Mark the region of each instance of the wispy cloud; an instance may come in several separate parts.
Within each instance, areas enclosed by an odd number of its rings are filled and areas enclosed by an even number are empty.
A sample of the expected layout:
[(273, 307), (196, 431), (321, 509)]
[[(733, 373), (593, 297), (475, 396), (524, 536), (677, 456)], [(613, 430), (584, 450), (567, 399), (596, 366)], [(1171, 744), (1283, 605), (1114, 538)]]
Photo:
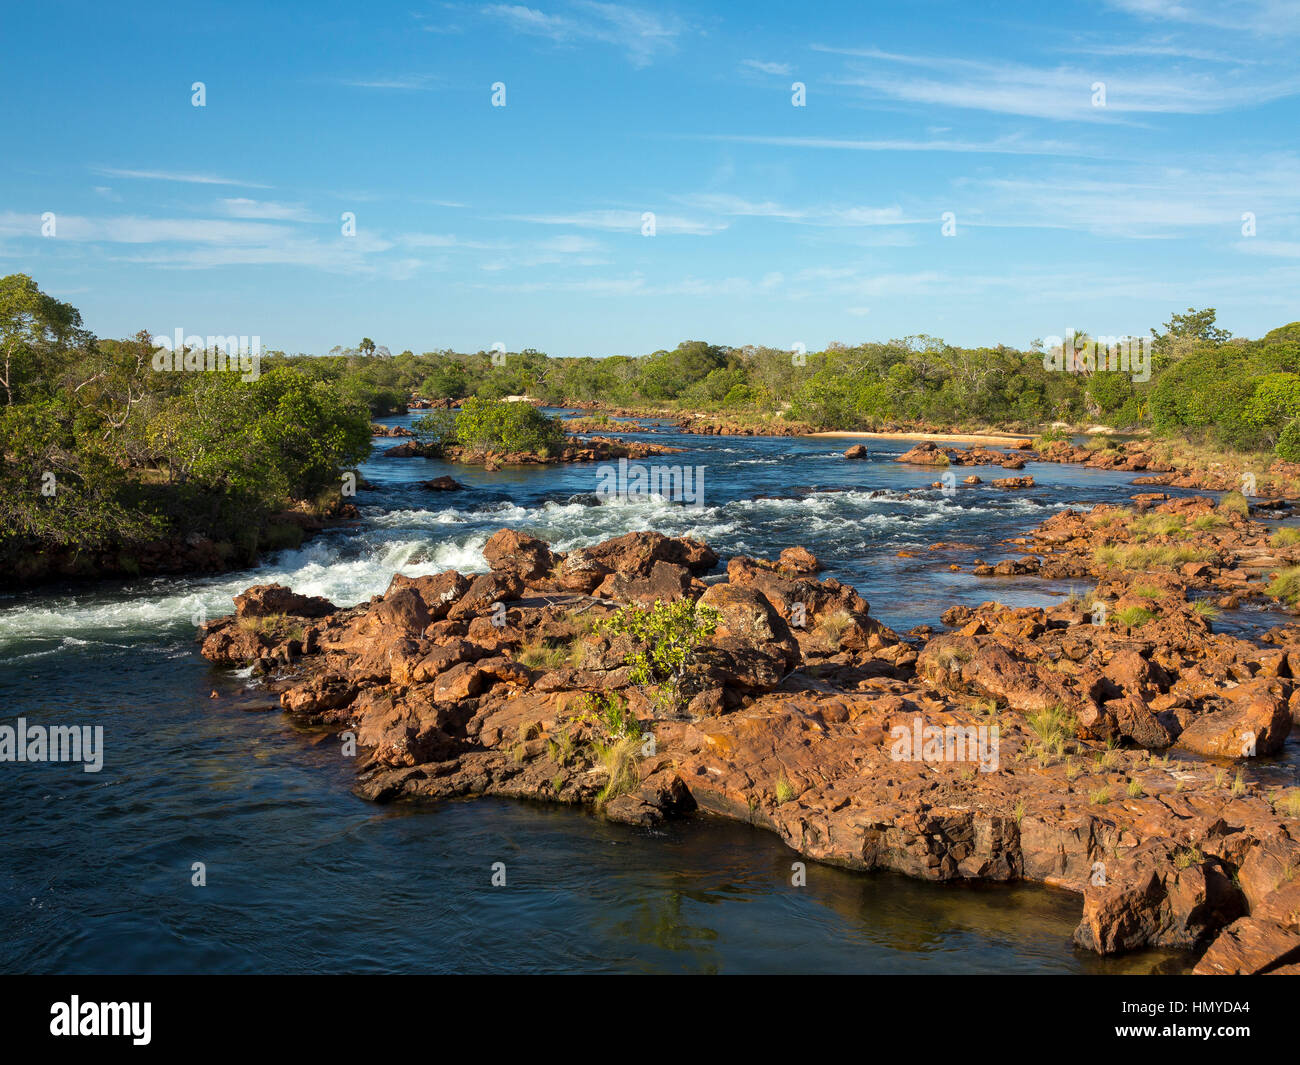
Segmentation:
[[(286, 228), (263, 222), (210, 219), (154, 218), (129, 215), (97, 218), (68, 214), (57, 214), (57, 241), (141, 244), (184, 242), (229, 245), (268, 243), (290, 232)], [(41, 224), (39, 215), (16, 212), (0, 213), (0, 235), (17, 236), (39, 236)]]
[(1109, 0), (1109, 6), (1147, 20), (1181, 23), (1256, 34), (1293, 35), (1300, 31), (1300, 5), (1293, 0)]
[(789, 63), (763, 61), (755, 59), (744, 59), (741, 66), (760, 73), (777, 76), (790, 76), (794, 70)]
[(369, 89), (413, 91), (427, 91), (435, 88), (436, 80), (433, 75), (423, 74), (413, 74), (402, 76), (382, 76), (371, 78), (346, 79), (339, 82), (344, 86)]
[(694, 194), (677, 198), (687, 207), (733, 217), (769, 218), (794, 223), (822, 226), (884, 226), (903, 225), (923, 220), (907, 217), (899, 206), (876, 207), (825, 205), (798, 207), (771, 201), (752, 201), (738, 196), (723, 194)]
[(237, 186), (262, 189), (268, 189), (274, 186), (209, 174), (152, 170), (123, 169), (107, 167), (92, 167), (92, 172), (105, 176), (126, 179), (153, 180), (192, 184)]
[[(507, 220), (546, 225), (551, 225), (616, 232), (640, 232), (645, 222), (643, 216), (646, 212), (634, 210), (600, 209), (572, 213), (520, 214), (506, 216)], [(658, 212), (648, 208), (647, 212), (654, 214), (655, 234), (708, 235), (727, 229), (727, 222), (691, 218)]]
[(482, 13), (503, 23), (517, 32), (544, 38), (560, 44), (574, 44), (586, 41), (608, 44), (624, 50), (634, 65), (644, 68), (660, 55), (674, 51), (684, 26), (674, 18), (651, 11), (618, 4), (597, 2), (593, 0), (570, 0), (563, 13), (553, 14), (520, 4), (490, 4), (481, 8)]
[[(1079, 143), (1044, 139), (1005, 137), (987, 141), (971, 141), (944, 139), (919, 140), (901, 139), (859, 139), (839, 137), (808, 137), (732, 134), (705, 134), (688, 139), (787, 147), (876, 152), (937, 152), (1059, 156), (1077, 156), (1080, 150)], [(1090, 157), (1100, 157), (1090, 152)]]
[(1076, 42), (1055, 50), (1078, 55), (1092, 55), (1116, 57), (1144, 56), (1183, 59), (1241, 65), (1254, 65), (1257, 60), (1239, 52), (1233, 53), (1217, 52), (1197, 47), (1181, 44), (1168, 38), (1155, 40), (1139, 41), (1125, 41), (1121, 43), (1098, 43)]
[(303, 204), (290, 204), (256, 200), (248, 198), (225, 198), (218, 201), (219, 207), (234, 218), (276, 221), (314, 221), (318, 220)]
[[(814, 45), (816, 51), (873, 61), (867, 66), (851, 62), (849, 72), (829, 80), (834, 84), (857, 88), (891, 101), (1042, 118), (1102, 122), (1148, 114), (1213, 114), (1300, 94), (1300, 76), (1250, 81), (1223, 78), (1209, 71), (1136, 71), (1115, 65), (1035, 67), (1016, 63), (890, 53), (877, 49), (853, 49)], [(1105, 85), (1104, 105), (1094, 104), (1095, 84)], [(901, 72), (918, 68), (932, 73), (918, 75)]]
[(1295, 189), (1300, 186), (1300, 156), (1284, 153), (1252, 157), (1248, 166), (1233, 160), (1207, 159), (1196, 169), (1147, 164), (1135, 176), (1092, 174), (1060, 169), (1019, 177), (961, 179), (955, 183), (955, 198), (979, 204), (965, 213), (958, 207), (959, 224), (1019, 227), (1067, 229), (1137, 239), (1162, 239), (1203, 234), (1206, 228), (1221, 227), (1225, 237), (1238, 235), (1246, 211), (1276, 230), (1296, 223)]
[(1271, 257), (1300, 259), (1300, 241), (1289, 241), (1267, 240), (1253, 238), (1239, 241), (1233, 245), (1236, 249), (1248, 254)]

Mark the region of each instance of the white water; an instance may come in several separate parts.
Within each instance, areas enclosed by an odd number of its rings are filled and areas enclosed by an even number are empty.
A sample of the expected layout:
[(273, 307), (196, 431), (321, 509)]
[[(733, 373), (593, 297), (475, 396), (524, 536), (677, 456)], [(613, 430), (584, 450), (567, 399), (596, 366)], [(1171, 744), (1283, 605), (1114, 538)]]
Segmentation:
[(657, 499), (609, 501), (603, 504), (547, 502), (532, 508), (509, 503), (477, 508), (362, 510), (367, 524), (359, 533), (321, 536), (299, 549), (279, 553), (254, 569), (208, 577), (153, 578), (111, 588), (88, 586), (71, 596), (28, 595), (0, 608), (0, 654), (13, 647), (12, 662), (26, 655), (55, 654), (64, 644), (31, 647), (29, 640), (122, 640), (165, 633), (185, 634), (203, 621), (233, 611), (232, 598), (253, 584), (278, 583), (346, 607), (383, 592), (396, 572), (416, 576), (454, 569), (471, 573), (486, 570), (482, 546), (498, 527), (525, 528), (563, 552), (641, 529), (701, 539), (723, 555), (772, 552), (774, 539), (807, 544), (816, 553), (839, 546), (859, 556), (868, 546), (879, 551), (977, 535), (989, 517), (1025, 516), (1032, 523), (1054, 509), (1020, 496), (1000, 500), (1001, 509), (962, 505), (938, 493), (895, 494), (855, 490), (814, 493), (799, 499), (750, 499), (694, 509)]

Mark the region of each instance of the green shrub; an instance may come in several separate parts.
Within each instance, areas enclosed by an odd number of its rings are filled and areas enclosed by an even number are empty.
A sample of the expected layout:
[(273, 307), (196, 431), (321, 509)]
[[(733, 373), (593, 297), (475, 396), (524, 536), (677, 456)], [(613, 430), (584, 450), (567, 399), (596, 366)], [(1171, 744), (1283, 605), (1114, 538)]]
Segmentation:
[(1287, 462), (1300, 462), (1300, 417), (1289, 422), (1280, 433), (1275, 449), (1277, 456)]
[(617, 694), (588, 693), (579, 705), (582, 715), (600, 723), (611, 738), (617, 740), (627, 737), (638, 739), (644, 734), (644, 728), (639, 719), (629, 712), (625, 700)]
[(1154, 619), (1158, 616), (1156, 612), (1146, 607), (1132, 606), (1115, 612), (1112, 616), (1117, 623), (1127, 628), (1139, 627)]
[(1241, 492), (1234, 490), (1226, 493), (1219, 502), (1218, 506), (1220, 510), (1238, 514), (1244, 517), (1249, 515), (1250, 503)]
[(564, 449), (565, 435), (559, 420), (546, 415), (528, 403), (484, 399), (476, 396), (465, 400), (456, 421), (456, 438), (460, 445), (475, 453), (493, 450), (512, 452), (535, 452), (543, 456), (553, 455)]
[(626, 634), (632, 638), (635, 648), (625, 657), (625, 664), (630, 667), (633, 684), (653, 688), (656, 703), (666, 709), (680, 709), (680, 686), (689, 669), (696, 647), (715, 632), (720, 616), (718, 612), (687, 597), (670, 602), (657, 600), (649, 610), (633, 606), (623, 608), (603, 623), (604, 630), (614, 637)]
[(1284, 601), (1293, 606), (1300, 600), (1300, 567), (1290, 567), (1277, 573), (1267, 588), (1267, 593), (1271, 596)]
[(426, 413), (412, 423), (411, 427), (419, 444), (439, 452), (457, 442), (457, 415), (452, 410), (433, 410)]

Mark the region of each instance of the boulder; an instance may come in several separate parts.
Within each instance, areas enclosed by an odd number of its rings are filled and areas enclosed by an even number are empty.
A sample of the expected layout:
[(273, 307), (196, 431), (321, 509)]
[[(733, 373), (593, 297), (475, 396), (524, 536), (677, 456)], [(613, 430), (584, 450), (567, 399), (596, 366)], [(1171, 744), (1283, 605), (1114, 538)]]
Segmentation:
[(484, 544), (483, 554), (493, 572), (513, 575), (524, 581), (535, 581), (546, 577), (551, 571), (556, 561), (547, 543), (528, 534), (509, 529), (501, 529)]
[(691, 575), (685, 566), (663, 561), (656, 561), (646, 577), (616, 572), (606, 577), (594, 593), (597, 597), (646, 606), (658, 601), (671, 602), (686, 595), (691, 585)]
[(1270, 755), (1280, 750), (1291, 728), (1291, 716), (1282, 683), (1272, 678), (1259, 678), (1239, 685), (1224, 693), (1227, 704), (1224, 708), (1199, 715), (1185, 726), (1177, 740), (1177, 747), (1210, 757), (1237, 758)]
[(337, 611), (338, 607), (322, 597), (301, 595), (279, 584), (252, 586), (240, 595), (234, 597), (237, 618), (283, 615), (310, 618), (324, 617)]
[(450, 609), (447, 616), (452, 621), (494, 611), (495, 604), (517, 599), (523, 590), (523, 580), (512, 572), (492, 572), (475, 577), (464, 594)]
[(464, 490), (467, 486), (457, 481), (453, 478), (449, 476), (440, 476), (427, 481), (420, 482), (420, 486), (431, 491), (455, 491)]

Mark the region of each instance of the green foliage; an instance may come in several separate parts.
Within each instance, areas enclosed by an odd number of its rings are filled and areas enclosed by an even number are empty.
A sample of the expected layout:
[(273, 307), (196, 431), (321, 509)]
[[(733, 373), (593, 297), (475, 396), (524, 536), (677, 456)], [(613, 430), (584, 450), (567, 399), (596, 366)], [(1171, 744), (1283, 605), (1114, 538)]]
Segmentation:
[(588, 693), (578, 705), (582, 715), (601, 724), (611, 739), (618, 740), (627, 737), (638, 739), (644, 734), (644, 728), (641, 722), (629, 711), (625, 700), (617, 693)]
[(463, 403), (456, 421), (456, 437), (459, 444), (472, 452), (496, 450), (512, 452), (531, 451), (544, 455), (554, 454), (563, 449), (565, 436), (559, 420), (546, 415), (528, 403), (493, 400), (471, 397)]
[(697, 647), (715, 633), (720, 616), (716, 611), (686, 597), (670, 602), (657, 600), (649, 610), (631, 606), (623, 608), (603, 623), (604, 630), (615, 638), (625, 635), (631, 638), (633, 646), (624, 663), (631, 667), (631, 679), (636, 685), (654, 688), (657, 705), (670, 710), (680, 709), (681, 682), (687, 673)]
[(1289, 567), (1277, 573), (1267, 587), (1268, 594), (1287, 603), (1292, 606), (1296, 606), (1300, 601), (1300, 567)]
[(1133, 628), (1139, 627), (1158, 617), (1157, 613), (1150, 608), (1138, 606), (1131, 606), (1114, 612), (1112, 617), (1115, 622), (1124, 627)]
[(457, 443), (457, 414), (450, 410), (431, 410), (412, 422), (411, 427), (416, 436), (417, 441), (426, 447), (440, 452), (447, 447)]
[(55, 551), (65, 556), (111, 547), (125, 573), (138, 570), (131, 548), (147, 541), (199, 533), (250, 556), (259, 547), (299, 543), (301, 528), (272, 525), (270, 515), (295, 500), (314, 502), (338, 487), (341, 471), (362, 461), (372, 445), (365, 410), (320, 373), (271, 357), (258, 378), (244, 382), (239, 372), (155, 372), (152, 341), (147, 332), (125, 341), (98, 340), (81, 329), (78, 311), (41, 293), (25, 274), (0, 279), (0, 469), (7, 490), (0, 494), (0, 570), (40, 571), (36, 562)]
[(1288, 462), (1300, 462), (1300, 417), (1289, 422), (1280, 432), (1275, 450), (1279, 457)]

